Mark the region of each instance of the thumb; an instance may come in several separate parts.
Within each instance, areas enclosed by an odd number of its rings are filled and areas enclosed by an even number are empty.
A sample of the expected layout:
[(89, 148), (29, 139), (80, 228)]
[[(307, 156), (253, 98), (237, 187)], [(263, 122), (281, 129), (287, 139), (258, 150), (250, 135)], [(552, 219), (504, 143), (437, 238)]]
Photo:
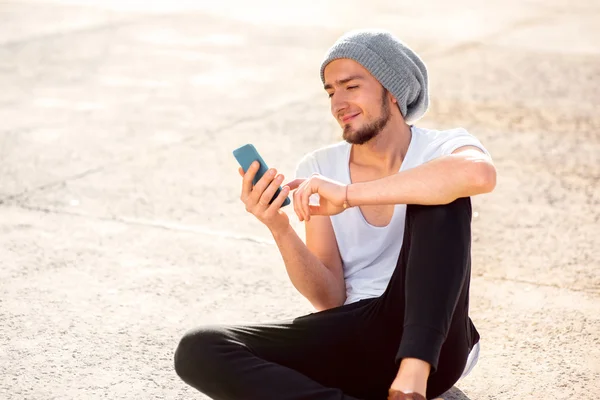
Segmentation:
[(283, 186), (287, 186), (291, 189), (289, 190), (294, 190), (298, 188), (303, 182), (307, 180), (306, 178), (297, 178), (283, 185)]

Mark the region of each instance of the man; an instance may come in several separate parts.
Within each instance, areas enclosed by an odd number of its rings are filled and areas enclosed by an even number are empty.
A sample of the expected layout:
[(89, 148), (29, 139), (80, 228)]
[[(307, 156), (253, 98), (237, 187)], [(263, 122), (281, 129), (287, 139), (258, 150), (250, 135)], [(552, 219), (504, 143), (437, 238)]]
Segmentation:
[[(271, 206), (269, 201), (285, 178), (272, 170), (253, 187), (251, 182), (259, 166), (254, 164), (243, 176), (241, 199), (248, 210), (271, 230), (294, 286), (320, 311), (278, 324), (201, 328), (186, 333), (175, 354), (175, 370), (184, 381), (214, 399), (346, 399), (419, 399), (435, 397), (449, 389), (468, 370), (467, 357), (478, 349), (479, 336), (468, 315), (470, 272), (470, 196), (492, 191), (495, 185), (496, 173), (490, 158), (480, 142), (464, 130), (434, 131), (407, 125), (423, 116), (428, 106), (427, 67), (413, 51), (386, 31), (353, 31), (341, 37), (328, 52), (321, 68), (321, 77), (331, 101), (331, 112), (342, 128), (344, 141), (306, 155), (298, 165), (297, 179), (287, 184)], [(278, 208), (293, 189), (294, 211), (306, 227), (306, 244), (294, 233), (287, 215)], [(318, 196), (318, 205), (310, 201)]]

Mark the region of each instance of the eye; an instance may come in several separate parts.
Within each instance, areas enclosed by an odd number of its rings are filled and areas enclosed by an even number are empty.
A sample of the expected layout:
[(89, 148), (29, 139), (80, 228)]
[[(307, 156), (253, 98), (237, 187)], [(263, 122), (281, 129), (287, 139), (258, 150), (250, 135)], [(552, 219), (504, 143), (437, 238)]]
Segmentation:
[(354, 85), (352, 86), (348, 86), (347, 88), (348, 90), (357, 89), (358, 87), (358, 85)]
[(332, 98), (334, 93), (332, 92), (333, 93), (328, 93), (328, 97), (331, 98)]

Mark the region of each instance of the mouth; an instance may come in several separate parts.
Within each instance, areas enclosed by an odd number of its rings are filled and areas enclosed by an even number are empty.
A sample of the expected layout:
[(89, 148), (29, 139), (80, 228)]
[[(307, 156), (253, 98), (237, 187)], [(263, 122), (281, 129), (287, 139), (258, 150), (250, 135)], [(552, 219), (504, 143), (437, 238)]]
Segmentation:
[(350, 114), (346, 115), (341, 119), (342, 123), (347, 123), (351, 121), (353, 119), (361, 113), (356, 113), (354, 114)]

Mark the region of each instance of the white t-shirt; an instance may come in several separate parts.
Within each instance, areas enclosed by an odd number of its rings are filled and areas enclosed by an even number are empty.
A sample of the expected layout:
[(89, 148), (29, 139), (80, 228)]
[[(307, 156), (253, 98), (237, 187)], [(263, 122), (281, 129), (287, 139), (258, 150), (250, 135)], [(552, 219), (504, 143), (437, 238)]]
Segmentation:
[[(366, 221), (359, 207), (354, 207), (330, 218), (333, 226), (343, 265), (347, 296), (345, 305), (363, 299), (381, 296), (385, 290), (397, 263), (402, 244), (405, 223), (406, 205), (397, 204), (390, 222), (386, 227), (376, 227)], [(400, 171), (411, 169), (441, 156), (448, 155), (461, 146), (475, 146), (488, 153), (479, 141), (462, 128), (443, 131), (438, 131), (419, 128), (412, 126), (412, 137), (405, 158), (402, 163)], [(351, 184), (349, 165), (351, 144), (344, 141), (319, 149), (304, 156), (297, 166), (296, 178), (309, 177), (315, 172), (344, 184)]]

